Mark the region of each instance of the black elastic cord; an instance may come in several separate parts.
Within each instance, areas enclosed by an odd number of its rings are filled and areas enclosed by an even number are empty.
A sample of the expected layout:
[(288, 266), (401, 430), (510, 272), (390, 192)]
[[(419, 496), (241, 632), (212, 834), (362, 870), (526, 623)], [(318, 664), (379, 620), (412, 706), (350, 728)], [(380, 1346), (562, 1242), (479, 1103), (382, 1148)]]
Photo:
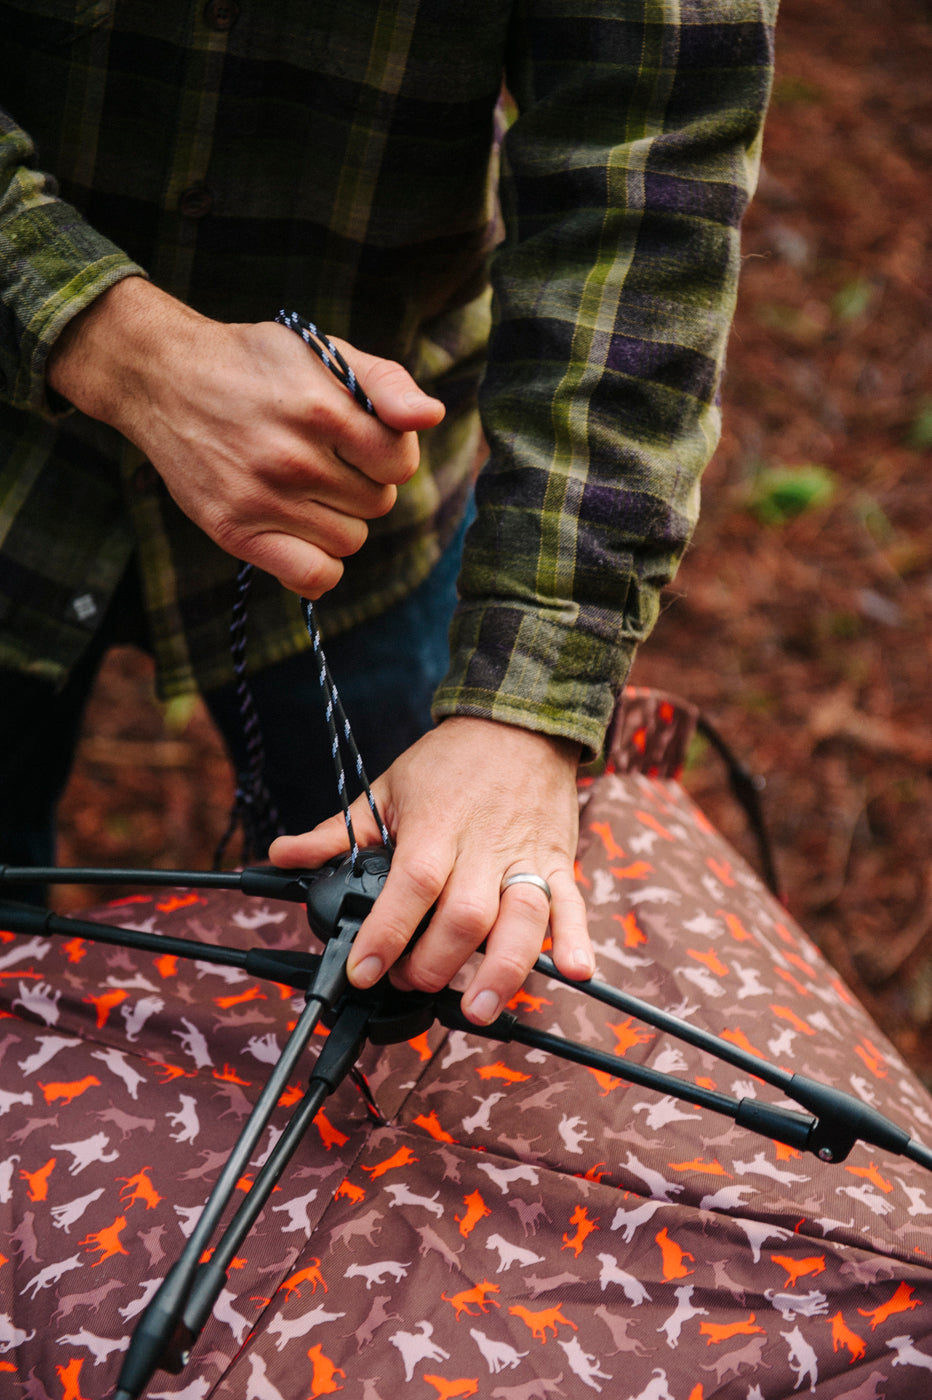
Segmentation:
[[(363, 763), (324, 653), (320, 630), (311, 600), (302, 597), (301, 603), (308, 634), (318, 666), (318, 678), (325, 701), (325, 714), (329, 732), (337, 786), (352, 855), (352, 869), (357, 870), (360, 850), (352, 822), (343, 751), (344, 746), (378, 827), (383, 847), (392, 851), (392, 843), (386, 826), (378, 810)], [(374, 406), (362, 389), (353, 370), (332, 340), (295, 312), (281, 310), (274, 320), (296, 333), (369, 415), (375, 416)]]
[[(252, 565), (243, 561), (239, 568), (230, 629), (230, 643), (243, 737), (246, 745), (246, 766), (237, 773), (237, 785), (227, 827), (216, 849), (213, 869), (218, 870), (237, 826), (243, 827), (243, 863), (260, 858), (271, 839), (283, 831), (264, 779), (265, 751), (258, 714), (246, 676), (246, 630), (248, 593), (252, 575)], [(378, 828), (383, 846), (391, 852), (394, 846), (377, 806), (356, 741), (325, 657), (319, 627), (311, 600), (301, 597), (301, 605), (308, 634), (317, 663), (319, 683), (325, 699), (325, 716), (330, 736), (337, 788), (345, 820), (354, 872), (358, 867), (360, 849), (352, 823), (343, 749), (344, 745)], [(368, 414), (375, 416), (374, 406), (359, 384), (358, 377), (333, 341), (297, 312), (280, 310), (274, 320), (296, 333)]]
[(757, 842), (764, 880), (771, 893), (782, 902), (786, 902), (779, 877), (773, 847), (764, 816), (761, 794), (766, 780), (752, 772), (737, 756), (706, 716), (700, 715), (697, 721), (697, 730), (714, 748), (724, 763), (733, 793), (746, 815)]
[(354, 371), (331, 339), (322, 333), (314, 323), (306, 320), (294, 311), (280, 310), (275, 319), (276, 323), (281, 324), (298, 334), (321, 361), (347, 389), (359, 405), (370, 415), (375, 415), (374, 405), (362, 389)]
[[(318, 679), (326, 701), (325, 716), (331, 739), (331, 752), (334, 763), (337, 787), (351, 850), (353, 871), (358, 869), (360, 849), (352, 821), (342, 748), (344, 743), (354, 765), (358, 781), (367, 798), (373, 816), (379, 828), (382, 844), (389, 851), (394, 850), (391, 838), (377, 806), (361, 756), (324, 654), (319, 628), (311, 601), (301, 599), (305, 620), (313, 651), (318, 662)], [(343, 732), (341, 738), (338, 720)]]
[(248, 594), (252, 576), (252, 566), (242, 561), (237, 574), (237, 589), (230, 622), (230, 644), (241, 727), (246, 750), (245, 766), (237, 771), (235, 793), (226, 829), (214, 851), (213, 870), (220, 870), (227, 849), (238, 825), (242, 828), (242, 862), (247, 863), (263, 856), (272, 838), (283, 833), (283, 828), (265, 782), (265, 747), (255, 701), (246, 676), (246, 632), (248, 609)]

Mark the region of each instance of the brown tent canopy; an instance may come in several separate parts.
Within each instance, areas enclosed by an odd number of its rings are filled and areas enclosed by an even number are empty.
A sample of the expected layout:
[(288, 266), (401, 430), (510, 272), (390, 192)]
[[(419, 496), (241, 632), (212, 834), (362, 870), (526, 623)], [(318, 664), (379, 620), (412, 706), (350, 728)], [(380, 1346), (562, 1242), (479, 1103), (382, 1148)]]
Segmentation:
[[(412, 1397), (560, 1400), (602, 1393), (616, 1400), (769, 1400), (811, 1394), (822, 1400), (912, 1400), (932, 1387), (932, 1179), (916, 1164), (861, 1145), (835, 1167), (737, 1128), (730, 1120), (515, 1043), (504, 1045), (437, 1026), (407, 1042), (364, 1051), (361, 1064), (384, 1121), (373, 1126), (360, 1091), (348, 1081), (326, 1102), (237, 1257), (218, 1303), (183, 1374), (157, 1373), (147, 1394), (198, 1400), (305, 1400), (342, 1391), (358, 1400), (392, 1400), (403, 1383)], [(2, 934), (0, 946), (0, 1395), (35, 1400), (101, 1400), (113, 1392), (129, 1334), (184, 1241), (302, 1003), (290, 990), (231, 969), (68, 939)], [(660, 696), (630, 692), (616, 729), (613, 770), (582, 787), (578, 878), (587, 900), (602, 977), (782, 1066), (826, 1080), (879, 1108), (915, 1136), (932, 1136), (932, 1100), (781, 906), (693, 805), (675, 779), (692, 716)], [(535, 973), (512, 1007), (527, 1022), (737, 1096), (780, 1101), (764, 1083)], [(310, 939), (300, 907), (221, 892), (145, 894), (97, 912), (104, 921), (244, 947), (306, 948)], [(237, 1193), (242, 1200), (304, 1085), (303, 1074), (287, 1091)]]

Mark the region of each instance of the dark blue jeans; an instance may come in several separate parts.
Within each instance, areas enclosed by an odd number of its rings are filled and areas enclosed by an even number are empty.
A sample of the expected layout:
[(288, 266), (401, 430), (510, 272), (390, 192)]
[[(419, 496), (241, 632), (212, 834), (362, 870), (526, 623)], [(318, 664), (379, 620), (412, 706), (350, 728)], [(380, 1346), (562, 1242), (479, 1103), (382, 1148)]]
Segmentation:
[[(131, 643), (148, 649), (139, 588), (134, 568), (124, 580), (99, 631), (61, 692), (35, 677), (0, 670), (0, 864), (49, 865), (54, 863), (55, 811), (69, 776), (84, 709), (102, 659), (110, 646)], [(323, 644), (370, 779), (375, 777), (430, 726), (431, 697), (448, 664), (448, 625), (456, 602), (456, 584), (466, 521), (426, 581), (409, 597), (371, 621)], [(309, 650), (249, 678), (266, 750), (266, 785), (286, 831), (306, 830), (339, 809), (329, 735), (314, 657)], [(203, 697), (237, 768), (243, 764), (244, 744), (235, 687), (231, 684)], [(16, 898), (42, 900), (43, 890), (17, 886)]]
[[(430, 575), (409, 597), (370, 621), (323, 643), (330, 672), (337, 686), (369, 778), (374, 779), (431, 726), (430, 706), (433, 694), (448, 665), (448, 628), (456, 600), (456, 585), (466, 521)], [(248, 678), (264, 741), (266, 783), (284, 829), (291, 833), (306, 830), (341, 809), (317, 664), (309, 650)], [(238, 769), (246, 757), (235, 686), (231, 684), (203, 697)]]

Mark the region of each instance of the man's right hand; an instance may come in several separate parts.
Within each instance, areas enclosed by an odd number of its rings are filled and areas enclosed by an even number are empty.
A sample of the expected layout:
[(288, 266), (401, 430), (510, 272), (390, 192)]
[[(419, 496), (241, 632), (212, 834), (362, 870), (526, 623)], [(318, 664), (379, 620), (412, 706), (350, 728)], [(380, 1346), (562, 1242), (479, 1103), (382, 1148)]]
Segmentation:
[(52, 388), (85, 413), (115, 427), (145, 453), (184, 512), (227, 552), (276, 576), (285, 587), (315, 599), (339, 582), (343, 558), (359, 549), (367, 535), (367, 521), (385, 515), (395, 502), (397, 487), (412, 476), (418, 465), (417, 432), (440, 422), (444, 405), (423, 393), (402, 366), (337, 342), (374, 406), (376, 417), (366, 414), (334, 376), (291, 330), (275, 323), (225, 324), (207, 319), (137, 276), (118, 282), (69, 324), (50, 356), (47, 378)]

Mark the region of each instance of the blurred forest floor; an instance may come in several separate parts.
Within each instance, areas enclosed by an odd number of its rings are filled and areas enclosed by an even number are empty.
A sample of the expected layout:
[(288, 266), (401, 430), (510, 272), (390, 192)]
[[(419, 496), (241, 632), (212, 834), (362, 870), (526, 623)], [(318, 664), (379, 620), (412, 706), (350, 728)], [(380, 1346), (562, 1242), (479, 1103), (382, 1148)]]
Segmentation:
[[(671, 691), (699, 705), (740, 756), (767, 781), (763, 799), (787, 904), (913, 1065), (932, 1083), (932, 496), (932, 279), (929, 244), (932, 131), (932, 9), (922, 0), (784, 0), (778, 31), (778, 70), (759, 191), (746, 223), (742, 285), (725, 383), (723, 442), (706, 477), (702, 518), (695, 540), (632, 679)], [(65, 864), (208, 866), (233, 795), (228, 767), (202, 708), (194, 702), (162, 708), (152, 700), (150, 667), (143, 658), (123, 650), (109, 659), (96, 691), (77, 765), (62, 808), (59, 859)], [(757, 855), (714, 753), (698, 744), (685, 783), (711, 817), (753, 863)], [(88, 904), (94, 891), (60, 890), (58, 908)]]

